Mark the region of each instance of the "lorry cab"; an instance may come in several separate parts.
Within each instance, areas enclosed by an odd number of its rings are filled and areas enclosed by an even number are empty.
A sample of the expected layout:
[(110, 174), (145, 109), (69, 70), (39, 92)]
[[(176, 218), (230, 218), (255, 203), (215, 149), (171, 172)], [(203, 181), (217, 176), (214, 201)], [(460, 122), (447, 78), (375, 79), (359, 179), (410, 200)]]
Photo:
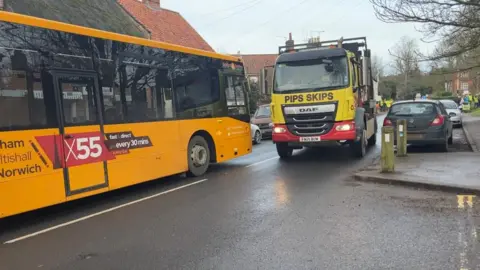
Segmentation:
[[(363, 156), (368, 139), (375, 140), (375, 103), (373, 92), (369, 50), (358, 50), (366, 45), (366, 38), (357, 38), (345, 40), (335, 41), (336, 45), (324, 45), (332, 41), (310, 44), (293, 45), (280, 47), (280, 54), (275, 64), (274, 83), (272, 95), (272, 119), (274, 127), (272, 137), (273, 142), (277, 144), (277, 149), (281, 157), (291, 155), (292, 150), (308, 146), (319, 146), (325, 144), (350, 143), (358, 156)], [(359, 42), (343, 43), (343, 41), (361, 40)]]

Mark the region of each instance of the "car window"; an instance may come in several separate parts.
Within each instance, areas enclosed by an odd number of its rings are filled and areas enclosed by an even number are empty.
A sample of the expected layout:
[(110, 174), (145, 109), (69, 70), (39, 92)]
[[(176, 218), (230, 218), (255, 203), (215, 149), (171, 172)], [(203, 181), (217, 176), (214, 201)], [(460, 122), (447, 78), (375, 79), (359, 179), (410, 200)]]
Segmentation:
[(270, 117), (271, 113), (270, 108), (270, 106), (262, 106), (258, 108), (255, 114), (255, 117), (262, 118)]
[(438, 105), (442, 114), (444, 115), (448, 115), (448, 114), (443, 104), (441, 103), (438, 104)]
[(442, 101), (442, 105), (447, 109), (458, 109), (458, 105), (453, 101)]
[(418, 116), (425, 115), (430, 115), (435, 114), (437, 113), (437, 109), (435, 107), (433, 103), (422, 103), (418, 102), (412, 103), (414, 102), (410, 103), (401, 103), (392, 105), (391, 109), (390, 110), (389, 115), (399, 115), (397, 116), (404, 115), (413, 115), (411, 116), (420, 115)]

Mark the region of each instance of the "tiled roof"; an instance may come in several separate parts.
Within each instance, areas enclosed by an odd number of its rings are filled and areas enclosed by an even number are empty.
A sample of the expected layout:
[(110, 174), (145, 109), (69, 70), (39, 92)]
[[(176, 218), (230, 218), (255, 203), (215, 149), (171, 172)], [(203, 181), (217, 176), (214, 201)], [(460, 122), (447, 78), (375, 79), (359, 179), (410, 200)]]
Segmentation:
[(137, 22), (114, 0), (22, 0), (0, 0), (4, 2), (4, 9), (7, 11), (58, 21), (123, 34), (145, 38), (149, 38), (149, 34), (145, 27)]
[(276, 58), (279, 56), (276, 54), (241, 54), (239, 55), (234, 55), (242, 58), (246, 71), (247, 74), (260, 74), (261, 70), (266, 66), (271, 66), (275, 64)]
[[(199, 49), (210, 51), (214, 51), (212, 48), (196, 31), (179, 13), (165, 9), (150, 9), (143, 1), (133, 0), (117, 0), (124, 8), (128, 12), (134, 17), (151, 32), (151, 39)], [(158, 7), (158, 0), (143, 0), (146, 1), (150, 1), (150, 6), (157, 5)]]

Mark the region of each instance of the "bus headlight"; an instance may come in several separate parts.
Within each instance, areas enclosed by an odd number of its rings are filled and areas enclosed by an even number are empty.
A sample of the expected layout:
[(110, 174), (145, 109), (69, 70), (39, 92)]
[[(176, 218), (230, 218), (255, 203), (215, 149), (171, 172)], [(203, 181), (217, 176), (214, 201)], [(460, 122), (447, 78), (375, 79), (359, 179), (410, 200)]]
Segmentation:
[(282, 133), (286, 132), (286, 129), (282, 127), (275, 127), (273, 130), (274, 133)]
[(354, 129), (354, 126), (351, 124), (343, 124), (336, 126), (336, 130), (339, 131), (349, 131)]

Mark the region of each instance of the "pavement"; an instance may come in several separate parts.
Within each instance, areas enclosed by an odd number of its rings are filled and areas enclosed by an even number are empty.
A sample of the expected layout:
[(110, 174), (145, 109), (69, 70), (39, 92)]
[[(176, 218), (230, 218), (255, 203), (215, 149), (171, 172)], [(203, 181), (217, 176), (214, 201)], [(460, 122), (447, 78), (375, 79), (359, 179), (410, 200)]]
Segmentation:
[(406, 157), (397, 157), (395, 161), (395, 173), (381, 173), (378, 162), (374, 165), (367, 168), (355, 174), (355, 178), (359, 180), (367, 181), (386, 182), (392, 184), (396, 183), (401, 184), (439, 188), (455, 191), (464, 191), (480, 193), (480, 157), (477, 153), (417, 153), (410, 154)]
[[(395, 162), (395, 172), (391, 173), (380, 173), (380, 160), (378, 160), (372, 165), (359, 171), (354, 175), (355, 179), (362, 181), (370, 181), (381, 182), (391, 184), (399, 184), (437, 188), (458, 192), (462, 191), (474, 193), (480, 193), (480, 158), (477, 148), (480, 144), (480, 118), (465, 114), (463, 120), (463, 125), (462, 129), (454, 129), (454, 144), (447, 153), (431, 153), (419, 152), (417, 148), (409, 147), (407, 151), (409, 153), (407, 157), (396, 157)], [(460, 149), (465, 151), (451, 151)], [(419, 150), (425, 150), (423, 147)], [(467, 150), (464, 146), (468, 146)]]
[[(291, 161), (286, 162), (278, 160), (274, 145), (268, 140), (254, 147), (253, 154), (214, 166), (203, 179), (192, 179), (175, 176), (38, 211), (0, 220), (0, 270), (40, 269), (73, 270), (195, 269), (478, 269), (480, 262), (477, 234), (480, 222), (480, 206), (477, 198), (435, 190), (427, 190), (355, 181), (350, 176), (355, 172), (374, 163), (379, 154), (379, 147), (370, 148), (366, 158), (359, 160), (351, 157), (348, 149), (329, 148), (296, 151)], [(461, 145), (453, 149), (455, 154), (465, 152)]]
[(480, 152), (480, 117), (474, 117), (469, 114), (464, 114), (463, 119), (463, 128), (466, 134), (466, 137), (474, 153), (475, 152)]

